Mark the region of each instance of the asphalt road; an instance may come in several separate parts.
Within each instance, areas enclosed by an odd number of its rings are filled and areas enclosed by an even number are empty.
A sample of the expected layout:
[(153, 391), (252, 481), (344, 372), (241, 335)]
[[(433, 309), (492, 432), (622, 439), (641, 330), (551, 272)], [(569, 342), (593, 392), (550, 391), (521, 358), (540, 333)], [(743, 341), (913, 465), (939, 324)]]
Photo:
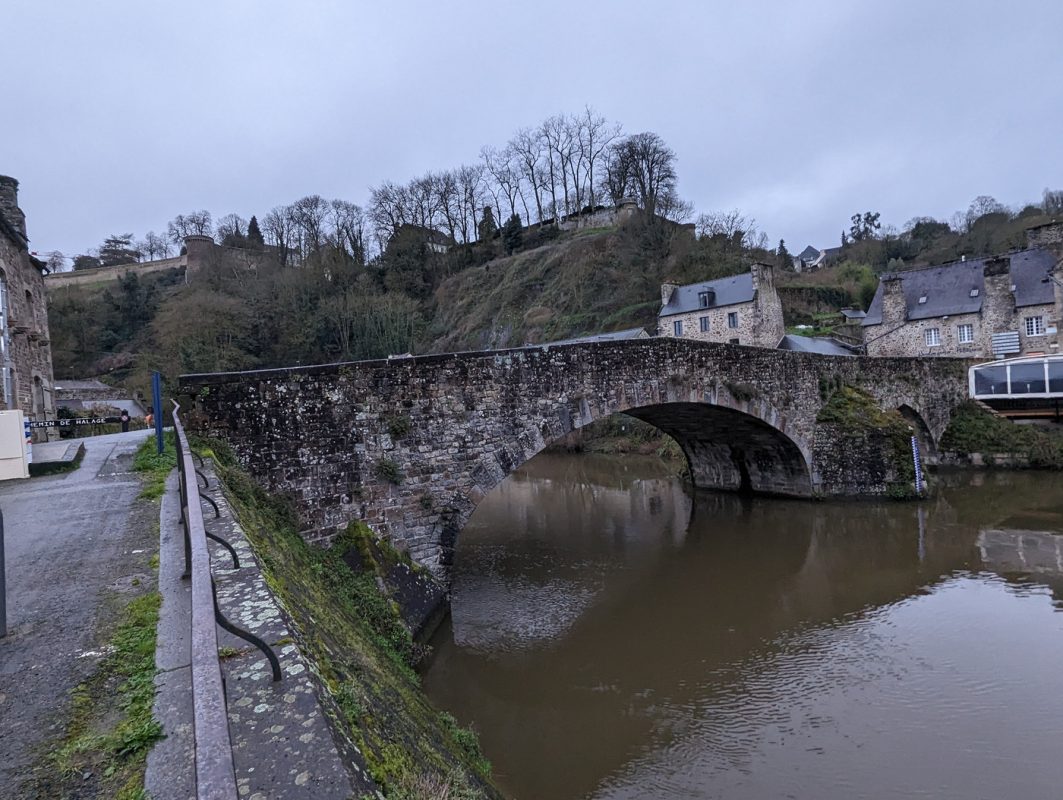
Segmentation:
[(8, 636), (0, 640), (0, 798), (20, 798), (19, 787), (44, 746), (63, 730), (69, 691), (93, 672), (116, 611), (127, 601), (135, 578), (142, 585), (154, 585), (155, 577), (148, 561), (158, 548), (158, 506), (137, 498), (141, 485), (130, 469), (133, 453), (146, 436), (145, 430), (84, 439), (86, 454), (80, 467), (71, 473), (0, 483), (0, 508), (4, 516), (7, 586)]

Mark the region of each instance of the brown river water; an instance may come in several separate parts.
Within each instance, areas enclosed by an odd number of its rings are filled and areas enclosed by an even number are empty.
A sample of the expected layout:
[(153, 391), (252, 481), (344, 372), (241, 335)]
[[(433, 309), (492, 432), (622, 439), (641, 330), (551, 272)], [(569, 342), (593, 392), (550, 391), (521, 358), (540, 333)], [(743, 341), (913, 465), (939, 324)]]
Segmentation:
[(453, 569), (453, 616), (435, 638), (436, 655), (423, 680), (432, 700), (477, 730), (499, 786), (518, 800), (673, 798), (1063, 798), (1063, 528), (1063, 477), (1046, 472), (940, 474), (938, 496), (924, 503), (790, 501), (687, 492), (658, 462), (634, 456), (542, 455), (525, 465), (484, 500), (459, 538)]

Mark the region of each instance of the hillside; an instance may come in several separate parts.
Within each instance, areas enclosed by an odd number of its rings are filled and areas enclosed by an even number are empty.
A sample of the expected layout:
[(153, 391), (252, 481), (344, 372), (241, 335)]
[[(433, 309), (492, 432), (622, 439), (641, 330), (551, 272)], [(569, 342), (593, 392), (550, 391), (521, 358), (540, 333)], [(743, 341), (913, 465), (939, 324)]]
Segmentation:
[[(743, 234), (695, 237), (687, 228), (635, 219), (622, 226), (561, 232), (551, 228), (527, 229), (521, 242), (460, 245), (441, 255), (417, 240), (393, 240), (381, 255), (366, 265), (328, 249), (299, 267), (269, 266), (251, 272), (220, 263), (201, 270), (186, 284), (176, 272), (127, 277), (111, 284), (53, 289), (48, 299), (56, 379), (97, 376), (137, 391), (146, 392), (151, 370), (159, 369), (169, 381), (186, 372), (235, 370), (382, 357), (403, 352), (419, 353), (515, 346), (638, 326), (654, 330), (661, 281), (688, 283), (743, 272), (753, 260), (776, 262), (775, 253), (746, 246)], [(1025, 228), (1048, 219), (1043, 214), (1025, 211), (1017, 216), (993, 213), (974, 221), (966, 233), (956, 233), (943, 223), (918, 223), (904, 236), (888, 234), (849, 244), (831, 266), (809, 275), (780, 270), (778, 279), (787, 325), (818, 325), (824, 316), (844, 306), (867, 307), (881, 271), (1020, 247)]]

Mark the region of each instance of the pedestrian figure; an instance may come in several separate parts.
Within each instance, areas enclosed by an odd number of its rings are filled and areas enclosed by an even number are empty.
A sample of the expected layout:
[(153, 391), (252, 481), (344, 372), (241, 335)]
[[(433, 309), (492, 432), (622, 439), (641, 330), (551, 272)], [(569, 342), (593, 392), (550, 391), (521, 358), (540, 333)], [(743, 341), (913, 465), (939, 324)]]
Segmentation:
[(149, 411), (144, 418), (146, 425), (149, 429), (153, 427), (154, 418), (153, 413)]
[(127, 410), (123, 409), (121, 412), (120, 417), (121, 428), (122, 432), (128, 432), (130, 423), (130, 416)]

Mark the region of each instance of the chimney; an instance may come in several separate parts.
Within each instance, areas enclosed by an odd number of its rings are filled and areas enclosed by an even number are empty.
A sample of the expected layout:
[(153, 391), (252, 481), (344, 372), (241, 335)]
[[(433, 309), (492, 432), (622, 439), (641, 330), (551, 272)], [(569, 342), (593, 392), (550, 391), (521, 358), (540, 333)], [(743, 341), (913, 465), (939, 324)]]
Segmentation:
[(881, 279), (882, 293), (882, 324), (886, 326), (899, 325), (907, 320), (907, 306), (903, 290), (903, 283), (901, 277), (896, 274), (884, 274)]
[(661, 299), (662, 307), (668, 304), (674, 292), (678, 288), (678, 284), (668, 283), (661, 283)]
[(17, 195), (18, 191), (18, 181), (12, 177), (0, 175), (0, 216), (20, 233), (23, 239), (27, 239), (26, 234), (25, 217), (18, 205)]
[(754, 262), (751, 266), (751, 274), (753, 289), (756, 291), (762, 288), (774, 288), (774, 268), (772, 265), (760, 262)]

